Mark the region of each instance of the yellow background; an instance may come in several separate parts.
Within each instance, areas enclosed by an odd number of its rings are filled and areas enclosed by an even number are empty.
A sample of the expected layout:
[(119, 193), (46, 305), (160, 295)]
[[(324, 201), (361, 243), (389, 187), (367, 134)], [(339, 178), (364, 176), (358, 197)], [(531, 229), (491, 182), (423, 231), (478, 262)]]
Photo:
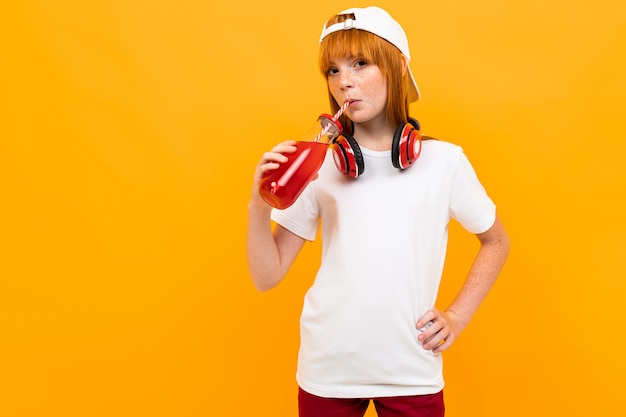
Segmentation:
[[(211, 0), (24, 0), (1, 2), (0, 21), (0, 416), (35, 416), (295, 416), (296, 410), (295, 369), (301, 297), (311, 282), (319, 255), (319, 243), (309, 244), (283, 285), (264, 295), (253, 289), (245, 263), (246, 207), (255, 166), (262, 152), (281, 140), (304, 133), (328, 107), (324, 83), (316, 68), (317, 42), (322, 23), (329, 15), (358, 3), (344, 1), (288, 2), (276, 0), (243, 3)], [(424, 98), (410, 108), (428, 134), (462, 145), (496, 203), (512, 239), (512, 254), (498, 283), (462, 337), (445, 355), (448, 417), (626, 415), (623, 394), (626, 302), (625, 185), (626, 6), (622, 0), (574, 1), (379, 1), (405, 26), (413, 56), (412, 67)], [(440, 303), (444, 307), (459, 287), (477, 246), (476, 239), (453, 225)]]

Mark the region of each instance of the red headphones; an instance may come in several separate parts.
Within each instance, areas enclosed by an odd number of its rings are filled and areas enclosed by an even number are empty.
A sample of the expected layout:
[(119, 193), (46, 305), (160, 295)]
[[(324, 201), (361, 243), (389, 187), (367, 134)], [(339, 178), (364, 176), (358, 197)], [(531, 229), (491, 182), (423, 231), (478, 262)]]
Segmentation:
[[(394, 133), (391, 152), (391, 158), (393, 166), (399, 169), (406, 169), (418, 159), (421, 151), (422, 136), (421, 129), (419, 122), (413, 118), (409, 118), (409, 122), (399, 126)], [(331, 147), (333, 150), (333, 157), (338, 170), (347, 176), (352, 178), (356, 178), (364, 172), (364, 161), (361, 150), (356, 140), (352, 137), (346, 134), (342, 134), (333, 140)]]

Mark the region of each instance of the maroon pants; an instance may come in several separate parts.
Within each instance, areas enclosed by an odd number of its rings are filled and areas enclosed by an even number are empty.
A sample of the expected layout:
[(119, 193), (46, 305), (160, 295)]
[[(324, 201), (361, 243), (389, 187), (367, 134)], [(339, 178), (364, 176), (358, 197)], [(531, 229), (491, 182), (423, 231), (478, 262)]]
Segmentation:
[[(372, 399), (379, 417), (443, 417), (445, 409), (443, 398), (443, 391), (436, 394), (426, 395), (373, 398)], [(299, 408), (299, 417), (363, 417), (370, 403), (370, 399), (352, 399), (324, 398), (313, 395), (301, 389), (298, 396)]]

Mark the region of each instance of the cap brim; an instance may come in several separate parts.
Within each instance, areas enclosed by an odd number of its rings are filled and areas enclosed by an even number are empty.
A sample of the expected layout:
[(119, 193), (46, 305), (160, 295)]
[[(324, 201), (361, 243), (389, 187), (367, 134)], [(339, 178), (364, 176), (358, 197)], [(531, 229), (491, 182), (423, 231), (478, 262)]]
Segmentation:
[(409, 88), (409, 102), (414, 102), (419, 100), (420, 98), (420, 93), (416, 83), (413, 75), (411, 71), (410, 66), (407, 65), (408, 70), (411, 81), (411, 84)]

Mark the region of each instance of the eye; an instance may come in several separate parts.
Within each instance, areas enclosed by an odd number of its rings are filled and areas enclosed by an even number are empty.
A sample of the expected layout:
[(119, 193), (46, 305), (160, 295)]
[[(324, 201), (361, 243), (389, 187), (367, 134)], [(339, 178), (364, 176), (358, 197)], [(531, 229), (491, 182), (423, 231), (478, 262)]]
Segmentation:
[(326, 72), (327, 75), (330, 76), (338, 73), (338, 69), (333, 67), (330, 67)]
[(358, 59), (360, 60), (355, 61), (354, 65), (357, 67), (363, 67), (367, 65), (368, 64), (366, 60), (362, 59)]

